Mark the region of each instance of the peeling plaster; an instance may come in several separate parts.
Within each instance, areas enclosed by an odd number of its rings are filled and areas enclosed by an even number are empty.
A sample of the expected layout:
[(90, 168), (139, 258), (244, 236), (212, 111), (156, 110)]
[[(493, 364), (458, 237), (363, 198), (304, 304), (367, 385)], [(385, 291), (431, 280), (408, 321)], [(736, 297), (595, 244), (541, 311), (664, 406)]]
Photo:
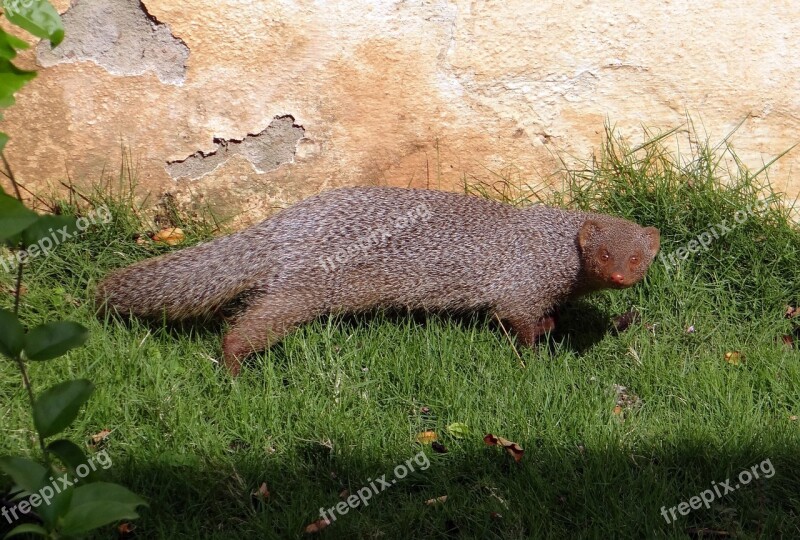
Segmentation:
[(256, 134), (249, 134), (242, 140), (231, 139), (227, 140), (215, 138), (216, 148), (210, 152), (199, 151), (182, 160), (167, 162), (166, 170), (173, 179), (183, 178), (198, 179), (212, 172), (236, 155), (240, 155), (249, 161), (256, 172), (260, 174), (277, 169), (281, 164), (293, 162), (299, 141), (304, 138), (305, 130), (302, 126), (294, 124), (294, 118), (290, 115), (275, 117), (264, 130)]
[(173, 36), (168, 26), (149, 14), (140, 0), (77, 0), (62, 16), (65, 32), (65, 38), (61, 45), (53, 49), (43, 40), (37, 48), (37, 58), (42, 66), (48, 67), (58, 64), (90, 60), (115, 75), (130, 76), (141, 75), (147, 72), (154, 72), (162, 83), (180, 85), (185, 81), (186, 65), (190, 50), (182, 40)]
[[(578, 166), (602, 144), (605, 122), (610, 122), (633, 146), (642, 141), (643, 125), (658, 133), (676, 127), (675, 146), (683, 149), (688, 114), (707, 139), (718, 142), (747, 117), (731, 140), (744, 163), (755, 169), (796, 143), (800, 125), (800, 54), (800, 3), (747, 0), (630, 3), (624, 0), (543, 2), (524, 0), (303, 0), (232, 2), (213, 0), (143, 0), (151, 20), (136, 1), (101, 0), (51, 0), (76, 31), (89, 26), (69, 20), (75, 13), (97, 11), (91, 32), (83, 31), (84, 43), (18, 93), (18, 105), (4, 112), (3, 130), (12, 136), (5, 150), (17, 173), (34, 190), (48, 190), (67, 174), (89, 187), (118, 156), (121, 143), (138, 157), (140, 194), (170, 192), (184, 205), (212, 205), (219, 215), (241, 216), (243, 225), (321, 190), (340, 186), (372, 184), (461, 189), (464, 178), (493, 182), (495, 174), (510, 172), (526, 183), (559, 187), (557, 173), (565, 166)], [(139, 36), (152, 36), (159, 20), (189, 48), (191, 56), (173, 63), (181, 84), (164, 84), (141, 58), (144, 45), (115, 64), (81, 60), (105, 54), (133, 28), (112, 13), (123, 12), (136, 21)], [(305, 128), (304, 137), (275, 161), (292, 163), (259, 175), (253, 168), (270, 168), (224, 150), (219, 139), (242, 139), (265, 128), (277, 116), (290, 111)], [(800, 191), (800, 153), (796, 149), (770, 167), (770, 182), (793, 199)], [(19, 54), (20, 68), (36, 69), (36, 50)], [(209, 167), (214, 170), (198, 181), (176, 181), (170, 172), (198, 176)], [(142, 76), (117, 76), (131, 71), (135, 61)], [(166, 162), (183, 159), (200, 170)], [(164, 33), (170, 48), (175, 41)]]

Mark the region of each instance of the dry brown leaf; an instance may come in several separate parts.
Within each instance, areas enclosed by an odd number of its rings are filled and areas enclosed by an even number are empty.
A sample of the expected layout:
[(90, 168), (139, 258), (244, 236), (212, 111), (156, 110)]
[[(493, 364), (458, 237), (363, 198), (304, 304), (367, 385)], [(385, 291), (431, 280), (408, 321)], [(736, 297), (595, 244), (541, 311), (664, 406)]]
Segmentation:
[[(11, 285), (6, 286), (0, 286), (0, 291), (13, 297), (16, 295), (16, 288)], [(28, 291), (28, 287), (23, 284), (20, 288), (20, 296), (25, 296)]]
[(426, 431), (419, 433), (416, 437), (416, 442), (420, 444), (430, 444), (438, 439), (437, 434), (433, 431)]
[(132, 538), (135, 530), (135, 526), (128, 522), (122, 522), (118, 527), (119, 538), (123, 539)]
[(264, 500), (268, 499), (270, 497), (270, 493), (268, 489), (267, 485), (264, 481), (255, 492), (252, 493), (253, 496)]
[(520, 445), (516, 443), (503, 438), (488, 433), (484, 438), (485, 444), (492, 446), (500, 446), (506, 449), (507, 452), (514, 458), (515, 462), (519, 462), (522, 458), (524, 454), (524, 451)]
[(727, 363), (734, 365), (740, 365), (740, 363), (744, 362), (744, 356), (738, 351), (730, 351), (725, 353), (724, 358)]
[(791, 421), (796, 421), (798, 420), (798, 416), (797, 415), (793, 415), (789, 417), (790, 422)]
[(431, 444), (434, 451), (442, 454), (447, 453), (447, 449), (446, 449), (445, 445), (437, 441), (433, 441)]
[(177, 245), (183, 242), (185, 238), (185, 235), (182, 229), (176, 227), (174, 228), (165, 228), (156, 233), (151, 237), (154, 242), (159, 243), (164, 243), (171, 246)]
[(639, 312), (634, 308), (625, 313), (618, 316), (613, 319), (612, 323), (616, 332), (619, 333), (623, 332), (628, 329), (632, 325), (638, 323), (641, 319)]
[(304, 529), (307, 534), (314, 534), (320, 532), (326, 528), (331, 524), (330, 520), (322, 518), (310, 524)]
[(621, 406), (617, 405), (616, 405), (613, 410), (614, 415), (621, 415), (623, 410)]
[(788, 305), (786, 306), (785, 317), (788, 318), (792, 318), (798, 316), (800, 316), (800, 308)]
[(782, 337), (781, 335), (781, 340), (784, 345), (789, 348), (793, 348), (794, 344), (794, 339), (792, 335), (783, 335)]
[(448, 495), (445, 495), (430, 499), (426, 501), (425, 500), (425, 504), (431, 506), (440, 504), (444, 503), (448, 499)]
[(113, 431), (106, 429), (104, 429), (99, 432), (91, 436), (90, 441), (90, 445), (96, 446), (100, 444), (106, 440), (110, 435)]

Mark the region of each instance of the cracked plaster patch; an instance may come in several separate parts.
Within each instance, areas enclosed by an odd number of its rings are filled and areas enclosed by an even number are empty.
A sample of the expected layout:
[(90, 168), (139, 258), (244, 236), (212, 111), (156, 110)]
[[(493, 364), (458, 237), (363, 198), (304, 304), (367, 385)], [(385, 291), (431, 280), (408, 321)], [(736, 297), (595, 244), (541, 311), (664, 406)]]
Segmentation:
[(215, 138), (216, 148), (208, 153), (199, 151), (182, 160), (168, 162), (166, 166), (167, 172), (173, 179), (184, 178), (197, 179), (212, 172), (235, 155), (240, 155), (251, 163), (256, 172), (263, 173), (276, 169), (282, 164), (291, 163), (294, 159), (298, 142), (303, 138), (305, 131), (303, 127), (295, 124), (293, 116), (287, 115), (274, 118), (264, 130), (257, 134), (248, 134), (243, 140), (227, 140)]
[(77, 0), (62, 16), (65, 32), (65, 40), (53, 50), (44, 39), (37, 48), (37, 58), (42, 66), (49, 67), (57, 64), (91, 60), (114, 75), (131, 76), (153, 71), (162, 83), (178, 85), (184, 83), (189, 49), (182, 40), (173, 36), (168, 26), (158, 21), (148, 13), (143, 3), (138, 0)]

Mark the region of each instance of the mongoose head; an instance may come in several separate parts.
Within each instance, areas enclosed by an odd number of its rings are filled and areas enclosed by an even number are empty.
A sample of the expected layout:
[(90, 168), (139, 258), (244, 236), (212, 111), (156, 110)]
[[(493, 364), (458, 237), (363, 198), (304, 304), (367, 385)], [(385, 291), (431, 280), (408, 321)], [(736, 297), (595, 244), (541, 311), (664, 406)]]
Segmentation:
[(641, 280), (658, 252), (660, 240), (659, 230), (653, 227), (642, 227), (630, 221), (615, 218), (603, 219), (598, 217), (585, 220), (578, 233), (578, 243), (581, 251), (583, 267), (588, 279), (598, 288), (625, 288), (635, 284)]

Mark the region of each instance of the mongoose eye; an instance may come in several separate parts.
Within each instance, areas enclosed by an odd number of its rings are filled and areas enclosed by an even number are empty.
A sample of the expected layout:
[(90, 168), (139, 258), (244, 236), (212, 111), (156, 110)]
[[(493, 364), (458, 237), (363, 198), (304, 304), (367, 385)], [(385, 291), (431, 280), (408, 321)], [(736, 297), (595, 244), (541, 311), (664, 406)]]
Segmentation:
[(606, 262), (610, 259), (609, 255), (607, 252), (603, 252), (600, 256), (601, 261)]
[(639, 260), (639, 257), (635, 256), (633, 256), (630, 258), (630, 262), (633, 264), (638, 264)]

